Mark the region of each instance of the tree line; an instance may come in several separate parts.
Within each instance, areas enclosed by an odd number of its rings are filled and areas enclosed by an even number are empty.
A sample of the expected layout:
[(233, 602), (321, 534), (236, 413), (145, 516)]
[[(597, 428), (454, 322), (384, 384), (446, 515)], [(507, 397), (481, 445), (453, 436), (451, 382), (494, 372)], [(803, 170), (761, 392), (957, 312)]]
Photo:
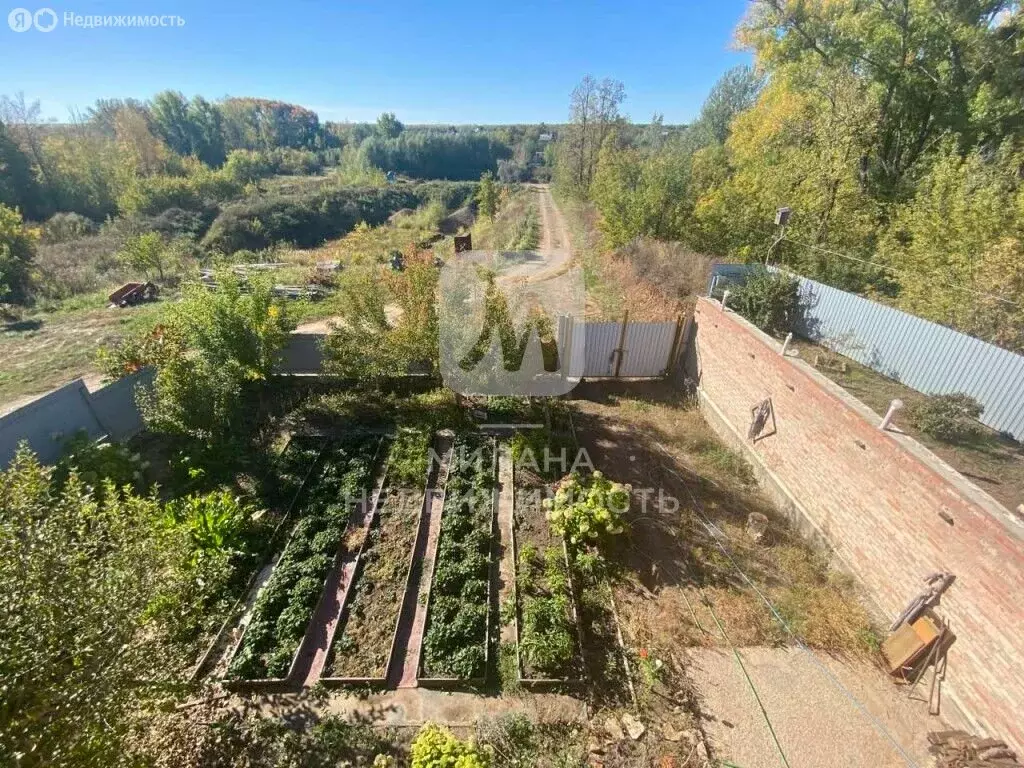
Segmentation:
[[(942, 0), (867, 4), (813, 0), (755, 0), (737, 30), (738, 43), (754, 53), (755, 65), (731, 70), (714, 86), (695, 122), (682, 132), (665, 131), (657, 115), (647, 127), (630, 124), (619, 111), (625, 95), (621, 83), (586, 78), (571, 96), (571, 125), (557, 144), (556, 181), (561, 192), (594, 201), (607, 245), (617, 247), (640, 235), (682, 242), (692, 249), (730, 260), (778, 263), (804, 275), (896, 305), (918, 315), (1017, 350), (1024, 350), (1024, 77), (1024, 18), (1016, 3)], [(784, 232), (775, 227), (775, 213), (780, 206), (792, 209)]]
[[(375, 124), (321, 122), (315, 112), (297, 105), (268, 99), (226, 98), (215, 102), (167, 90), (146, 101), (104, 98), (64, 125), (43, 122), (38, 102), (27, 102), (23, 95), (0, 97), (0, 294), (0, 304), (24, 305), (36, 295), (60, 297), (101, 287), (104, 278), (91, 276), (97, 263), (105, 275), (120, 253), (139, 249), (132, 238), (157, 231), (165, 246), (184, 237), (198, 241), (214, 221), (226, 215), (214, 240), (223, 245), (241, 241), (274, 244), (304, 221), (316, 223), (309, 232), (336, 232), (341, 225), (323, 220), (338, 204), (346, 207), (342, 221), (379, 206), (360, 193), (306, 190), (287, 191), (263, 181), (275, 176), (312, 176), (331, 168), (331, 188), (384, 187), (386, 170), (417, 179), (475, 180), (483, 173), (501, 171), (522, 181), (542, 162), (537, 147), (542, 127), (450, 128), (404, 126), (393, 113), (383, 113)], [(78, 270), (65, 263), (69, 258), (83, 260)], [(73, 285), (56, 278), (73, 272)], [(151, 237), (144, 250), (153, 251), (158, 243)], [(37, 255), (43, 256), (48, 268), (37, 268)], [(306, 232), (303, 242), (319, 239)], [(252, 224), (255, 232), (239, 231)]]

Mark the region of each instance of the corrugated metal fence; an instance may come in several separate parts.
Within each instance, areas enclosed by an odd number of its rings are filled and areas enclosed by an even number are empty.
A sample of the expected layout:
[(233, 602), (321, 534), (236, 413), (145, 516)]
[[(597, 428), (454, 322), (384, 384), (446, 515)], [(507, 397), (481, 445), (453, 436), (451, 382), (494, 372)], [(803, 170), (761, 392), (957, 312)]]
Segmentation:
[(150, 371), (142, 371), (90, 393), (80, 378), (0, 418), (0, 468), (8, 465), (22, 441), (26, 441), (42, 462), (53, 463), (60, 457), (65, 440), (84, 430), (94, 440), (106, 435), (115, 440), (126, 440), (143, 429), (143, 420), (135, 402), (135, 387), (140, 384), (148, 384), (152, 378)]
[(572, 335), (577, 338), (579, 333), (583, 332), (585, 361), (582, 376), (589, 378), (619, 377), (624, 378), (659, 378), (667, 373), (676, 354), (682, 327), (679, 321), (655, 322), (634, 322), (625, 317), (622, 321), (602, 322), (585, 321), (562, 318), (561, 323), (568, 321), (572, 324)]
[[(1024, 357), (973, 337), (904, 312), (806, 278), (799, 277), (804, 314), (795, 330), (800, 335), (828, 347), (924, 394), (967, 393), (984, 406), (980, 422), (1024, 441)], [(715, 265), (708, 293), (719, 298), (727, 284), (741, 282), (751, 266)]]

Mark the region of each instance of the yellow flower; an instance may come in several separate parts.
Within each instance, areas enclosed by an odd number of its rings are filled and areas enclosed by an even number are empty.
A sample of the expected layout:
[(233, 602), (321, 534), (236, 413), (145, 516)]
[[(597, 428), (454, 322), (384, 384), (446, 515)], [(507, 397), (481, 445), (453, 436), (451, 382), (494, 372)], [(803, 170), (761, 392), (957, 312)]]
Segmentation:
[(280, 312), (280, 308), (276, 305), (272, 305), (268, 310), (268, 314), (271, 319), (275, 319), (279, 316)]

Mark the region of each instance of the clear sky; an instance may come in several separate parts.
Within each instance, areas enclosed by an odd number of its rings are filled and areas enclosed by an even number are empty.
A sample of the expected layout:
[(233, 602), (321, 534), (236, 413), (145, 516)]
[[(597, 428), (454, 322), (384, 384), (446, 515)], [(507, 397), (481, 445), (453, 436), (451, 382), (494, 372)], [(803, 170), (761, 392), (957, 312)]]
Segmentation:
[(469, 0), (399, 0), (269, 3), (228, 0), (149, 0), (135, 3), (74, 1), (72, 5), (49, 5), (62, 21), (65, 14), (175, 14), (186, 20), (184, 27), (87, 29), (58, 25), (50, 32), (14, 32), (3, 20), (16, 5), (36, 12), (38, 0), (7, 0), (0, 18), (0, 93), (24, 92), (29, 100), (40, 99), (45, 117), (66, 119), (70, 107), (85, 108), (101, 96), (147, 98), (166, 87), (215, 99), (227, 95), (275, 98), (313, 108), (323, 120), (372, 121), (381, 111), (394, 111), (403, 122), (498, 123), (565, 121), (570, 91), (584, 74), (623, 80), (628, 97), (623, 110), (635, 121), (647, 121), (656, 110), (670, 123), (688, 122), (695, 116), (708, 89), (725, 70), (751, 58), (732, 46), (733, 31), (744, 12), (747, 0), (710, 0), (655, 3), (644, 0), (572, 0), (540, 2)]

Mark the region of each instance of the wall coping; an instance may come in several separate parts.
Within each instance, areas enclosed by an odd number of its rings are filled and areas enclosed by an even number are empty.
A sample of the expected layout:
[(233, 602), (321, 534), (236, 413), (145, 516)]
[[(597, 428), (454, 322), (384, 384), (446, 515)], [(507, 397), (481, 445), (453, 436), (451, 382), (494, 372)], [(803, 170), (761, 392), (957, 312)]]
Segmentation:
[[(800, 357), (786, 354), (785, 359), (793, 369), (810, 380), (829, 395), (867, 421), (883, 436), (900, 449), (915, 458), (969, 501), (979, 507), (1017, 539), (1024, 541), (1024, 523), (1008, 509), (925, 446), (906, 433), (898, 431), (877, 429), (882, 417), (874, 411)], [(722, 312), (720, 301), (705, 297), (698, 297), (695, 315), (702, 309), (724, 316), (747, 332), (766, 347), (781, 356), (782, 344), (752, 324), (736, 312), (727, 308)]]

